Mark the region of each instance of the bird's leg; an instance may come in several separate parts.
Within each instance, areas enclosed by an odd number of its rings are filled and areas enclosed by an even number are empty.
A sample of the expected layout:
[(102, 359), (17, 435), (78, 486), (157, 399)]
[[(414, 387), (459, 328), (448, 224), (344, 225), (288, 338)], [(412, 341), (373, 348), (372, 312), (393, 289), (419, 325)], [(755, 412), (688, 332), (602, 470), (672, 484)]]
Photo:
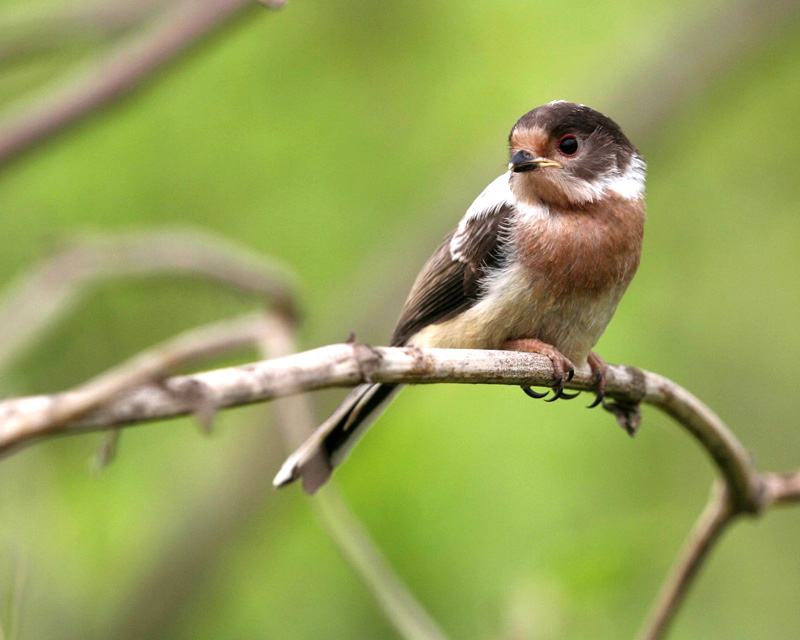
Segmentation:
[(606, 379), (606, 372), (607, 366), (603, 359), (594, 352), (591, 352), (588, 358), (588, 363), (592, 372), (595, 386), (594, 390), (596, 395), (595, 400), (587, 408), (593, 408), (602, 404), (605, 395)]
[[(544, 355), (549, 358), (552, 364), (555, 379), (553, 396), (546, 402), (551, 402), (560, 398), (567, 399), (574, 399), (580, 393), (570, 394), (564, 392), (564, 383), (570, 381), (574, 376), (575, 371), (573, 363), (553, 346), (537, 339), (517, 339), (504, 342), (504, 347), (509, 350), (520, 351)], [(544, 398), (548, 393), (541, 394), (533, 391), (530, 387), (522, 386), (522, 390), (529, 396), (537, 399)]]

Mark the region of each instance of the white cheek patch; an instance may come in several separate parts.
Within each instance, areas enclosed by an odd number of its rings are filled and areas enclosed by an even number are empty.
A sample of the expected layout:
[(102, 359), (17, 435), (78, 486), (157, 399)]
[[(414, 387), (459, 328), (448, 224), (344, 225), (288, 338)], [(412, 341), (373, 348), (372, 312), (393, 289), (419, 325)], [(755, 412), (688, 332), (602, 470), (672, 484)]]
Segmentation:
[(638, 155), (634, 155), (629, 166), (624, 173), (615, 172), (610, 175), (606, 175), (594, 181), (581, 181), (571, 180), (568, 188), (572, 201), (578, 203), (593, 202), (606, 196), (613, 194), (629, 200), (637, 199), (643, 195), (645, 190), (646, 166), (644, 160)]
[(608, 182), (606, 188), (620, 196), (627, 199), (635, 199), (642, 196), (645, 190), (646, 169), (646, 165), (643, 159), (638, 155), (634, 155), (628, 168), (622, 175), (614, 177)]

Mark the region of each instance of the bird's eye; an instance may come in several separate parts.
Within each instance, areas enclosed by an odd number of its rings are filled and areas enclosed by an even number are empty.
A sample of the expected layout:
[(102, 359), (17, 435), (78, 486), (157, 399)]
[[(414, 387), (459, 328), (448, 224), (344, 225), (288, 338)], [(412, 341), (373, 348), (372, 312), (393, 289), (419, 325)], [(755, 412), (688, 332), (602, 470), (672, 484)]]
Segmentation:
[(578, 150), (579, 144), (577, 139), (575, 135), (568, 134), (561, 138), (558, 144), (558, 148), (561, 153), (565, 155), (574, 155)]

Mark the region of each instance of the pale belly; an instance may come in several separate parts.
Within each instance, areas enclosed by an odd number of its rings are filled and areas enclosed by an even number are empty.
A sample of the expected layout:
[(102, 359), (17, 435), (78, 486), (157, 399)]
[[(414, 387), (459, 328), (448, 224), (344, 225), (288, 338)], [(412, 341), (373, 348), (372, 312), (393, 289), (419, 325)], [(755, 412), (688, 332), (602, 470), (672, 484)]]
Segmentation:
[(429, 325), (411, 338), (409, 343), (419, 347), (501, 349), (507, 340), (523, 338), (535, 338), (552, 345), (578, 366), (583, 364), (613, 315), (624, 289), (616, 287), (601, 295), (585, 296), (576, 295), (555, 297), (543, 282), (531, 281), (530, 276), (524, 275), (522, 266), (516, 266), (493, 276), (489, 282), (483, 300), (463, 313), (445, 322)]

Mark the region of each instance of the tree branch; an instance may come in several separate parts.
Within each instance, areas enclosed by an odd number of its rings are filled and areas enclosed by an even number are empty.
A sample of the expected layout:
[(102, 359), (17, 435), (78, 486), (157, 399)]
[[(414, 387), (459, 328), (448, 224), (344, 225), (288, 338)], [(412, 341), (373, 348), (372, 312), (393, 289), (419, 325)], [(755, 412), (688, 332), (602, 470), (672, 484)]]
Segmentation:
[(800, 472), (792, 473), (770, 473), (764, 474), (763, 478), (765, 493), (765, 503), (772, 505), (789, 505), (800, 501)]
[(274, 309), (290, 317), (296, 317), (298, 313), (293, 294), (293, 281), (286, 271), (271, 261), (214, 236), (185, 228), (174, 228), (126, 235), (96, 235), (68, 242), (51, 256), (12, 282), (0, 299), (0, 372), (46, 328), (57, 320), (79, 297), (87, 285), (102, 279), (131, 276), (182, 275), (204, 278), (260, 299)]
[(158, 10), (170, 6), (173, 1), (145, 0), (124, 3), (117, 0), (93, 0), (89, 2), (48, 3), (10, 7), (0, 11), (0, 64), (5, 69), (15, 62), (44, 51), (57, 51), (77, 43), (114, 37), (158, 15)]
[[(249, 0), (185, 0), (163, 15), (159, 23), (146, 34), (118, 47), (104, 61), (75, 81), (51, 93), (42, 103), (0, 126), (0, 164), (81, 119), (90, 113), (115, 101), (132, 90), (178, 55), (228, 21), (246, 7), (254, 4)], [(284, 0), (266, 0), (262, 3), (272, 7), (282, 6)]]
[(737, 515), (730, 498), (730, 493), (723, 481), (714, 484), (709, 502), (690, 533), (682, 551), (665, 581), (642, 631), (637, 640), (659, 640), (664, 637), (698, 572), (716, 542), (720, 539), (723, 532)]
[[(683, 548), (664, 582), (643, 628), (637, 640), (660, 640), (665, 637), (703, 563), (708, 559), (710, 552), (725, 531), (744, 511), (732, 501), (731, 493), (724, 480), (715, 483), (708, 504), (693, 528)], [(765, 473), (760, 478), (762, 489), (762, 509), (770, 506), (800, 502), (800, 471), (792, 473)]]
[[(74, 392), (17, 399), (0, 403), (0, 454), (45, 436), (105, 429), (189, 413), (192, 409), (183, 399), (188, 389), (204, 394), (219, 408), (248, 404), (327, 387), (352, 386), (365, 382), (382, 382), (399, 384), (466, 383), (548, 386), (553, 384), (553, 372), (549, 359), (539, 355), (502, 351), (393, 348), (375, 348), (354, 343), (328, 346), (281, 358), (187, 376), (172, 377), (159, 385), (149, 385), (120, 396), (77, 420), (33, 431), (17, 429), (29, 416), (57, 411), (58, 406), (75, 401)], [(658, 407), (676, 419), (707, 451), (730, 486), (732, 499), (738, 510), (756, 513), (762, 508), (764, 499), (763, 483), (743, 446), (717, 416), (694, 396), (666, 378), (631, 367), (609, 366), (607, 394), (628, 407), (646, 403)], [(572, 389), (590, 390), (593, 383), (588, 368), (583, 368), (567, 386)]]
[[(35, 439), (42, 434), (57, 432), (61, 426), (75, 419), (126, 391), (147, 384), (155, 384), (169, 373), (198, 361), (243, 348), (257, 346), (267, 325), (264, 316), (254, 314), (201, 327), (184, 333), (162, 344), (143, 352), (67, 393), (61, 395), (61, 400), (52, 405), (42, 406), (41, 410), (18, 414), (4, 422), (4, 429), (18, 433), (20, 438)], [(214, 409), (205, 396), (194, 394), (187, 388), (187, 400), (205, 425), (210, 424)], [(115, 439), (105, 447), (104, 459), (111, 457), (116, 443)]]

